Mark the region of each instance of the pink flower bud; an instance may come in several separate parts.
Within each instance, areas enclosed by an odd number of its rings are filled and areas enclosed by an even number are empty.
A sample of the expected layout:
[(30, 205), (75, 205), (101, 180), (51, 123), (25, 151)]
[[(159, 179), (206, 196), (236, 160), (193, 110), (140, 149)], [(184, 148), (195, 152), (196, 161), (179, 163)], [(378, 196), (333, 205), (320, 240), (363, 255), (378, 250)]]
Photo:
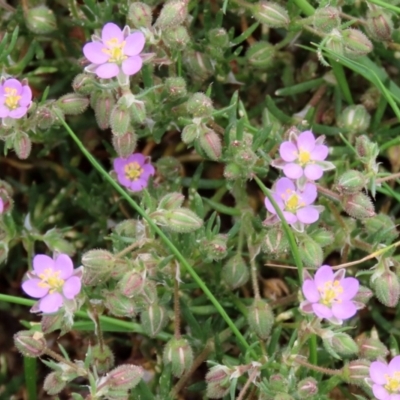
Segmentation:
[(113, 134), (117, 136), (123, 135), (127, 132), (131, 122), (131, 118), (130, 113), (126, 106), (119, 102), (114, 107), (111, 112), (110, 119), (110, 126)]
[(47, 334), (56, 330), (61, 330), (60, 336), (71, 330), (72, 326), (72, 322), (65, 318), (62, 312), (57, 314), (47, 315), (42, 315), (41, 325), (42, 333)]
[(56, 395), (62, 391), (66, 385), (67, 383), (66, 381), (62, 379), (62, 376), (60, 372), (51, 372), (51, 373), (47, 375), (45, 379), (43, 384), (43, 388), (48, 395), (53, 396), (51, 395)]
[(250, 328), (256, 333), (258, 337), (264, 340), (268, 338), (270, 334), (274, 321), (274, 316), (271, 308), (269, 304), (264, 300), (255, 300), (248, 310), (248, 317), (247, 317)]
[(326, 33), (330, 33), (334, 28), (338, 28), (341, 22), (340, 15), (340, 11), (338, 8), (330, 6), (325, 6), (316, 10), (313, 16), (313, 24), (314, 28), (321, 31)]
[(89, 104), (89, 101), (87, 97), (75, 93), (71, 93), (65, 95), (61, 97), (56, 101), (56, 105), (63, 111), (65, 115), (78, 115), (84, 112), (87, 108)]
[(382, 9), (374, 9), (372, 10), (368, 10), (367, 14), (365, 27), (370, 37), (374, 40), (379, 42), (384, 41), (390, 41), (391, 39), (394, 28), (392, 19), (390, 13), (386, 12)]
[(318, 392), (318, 383), (315, 378), (309, 377), (298, 382), (297, 389), (297, 395), (298, 395), (300, 399), (307, 399), (311, 397), (316, 395)]
[(257, 20), (263, 24), (267, 25), (269, 27), (274, 28), (287, 27), (290, 21), (289, 16), (287, 10), (278, 4), (273, 2), (267, 1), (260, 1), (252, 7), (252, 11), (254, 16)]
[(30, 357), (34, 358), (43, 355), (47, 347), (47, 344), (45, 339), (43, 333), (36, 331), (20, 331), (14, 335), (14, 343), (17, 348), (21, 353), (24, 357)]
[(110, 119), (112, 111), (115, 105), (115, 100), (113, 94), (110, 92), (104, 91), (97, 95), (94, 95), (93, 99), (95, 115), (98, 126), (103, 130), (107, 129), (110, 125)]
[(192, 95), (187, 102), (187, 111), (195, 117), (210, 117), (214, 109), (211, 99), (203, 93), (199, 92)]
[(229, 289), (233, 290), (246, 284), (249, 278), (249, 268), (246, 264), (242, 256), (238, 254), (228, 260), (225, 264), (222, 270), (222, 280), (228, 285)]
[(152, 303), (154, 304), (149, 305), (147, 309), (141, 313), (141, 321), (144, 333), (151, 337), (155, 336), (164, 328), (167, 323), (168, 319), (167, 318), (167, 314), (165, 308), (156, 303)]
[(136, 296), (142, 292), (145, 282), (144, 278), (142, 274), (134, 271), (128, 271), (122, 278), (118, 283), (118, 288), (123, 295), (129, 298)]
[(172, 28), (177, 26), (181, 24), (186, 20), (188, 13), (188, 0), (170, 0), (166, 3), (165, 3), (155, 24), (156, 27), (164, 30), (168, 28)]
[(345, 210), (351, 217), (362, 220), (375, 216), (375, 211), (374, 206), (371, 200), (368, 196), (360, 192), (355, 194), (344, 197), (342, 201), (343, 206)]
[(96, 88), (95, 83), (95, 79), (92, 75), (84, 73), (79, 73), (74, 79), (72, 85), (72, 87), (76, 93), (78, 93), (82, 95), (90, 95)]
[(172, 370), (173, 375), (178, 378), (182, 376), (185, 372), (189, 371), (193, 363), (193, 352), (191, 347), (189, 343), (186, 339), (180, 339), (172, 338), (165, 346), (163, 356), (163, 360), (164, 364), (171, 364)]
[(135, 28), (150, 28), (152, 21), (152, 10), (150, 6), (142, 2), (133, 2), (129, 7), (127, 16), (127, 20), (130, 25)]
[(396, 307), (399, 301), (400, 291), (400, 284), (399, 279), (395, 273), (389, 270), (385, 270), (382, 274), (379, 270), (371, 276), (371, 284), (379, 301), (388, 307)]
[(377, 338), (362, 337), (357, 340), (360, 351), (359, 353), (360, 357), (362, 357), (368, 360), (374, 361), (379, 357), (386, 358), (389, 352), (386, 346)]
[(30, 154), (32, 146), (32, 144), (31, 140), (28, 135), (24, 132), (17, 132), (14, 137), (13, 147), (19, 159), (27, 159)]
[(114, 369), (107, 374), (107, 383), (113, 388), (117, 388), (121, 390), (128, 390), (134, 388), (139, 383), (143, 376), (143, 369), (137, 366), (129, 364), (125, 364), (118, 367)]
[(219, 160), (221, 156), (222, 150), (221, 140), (217, 133), (212, 130), (208, 130), (208, 131), (200, 135), (199, 140), (199, 144), (202, 149), (210, 159), (215, 161)]
[(137, 136), (135, 132), (131, 129), (123, 135), (112, 135), (112, 142), (113, 146), (119, 157), (126, 158), (133, 153), (136, 148), (137, 144)]
[(216, 365), (210, 369), (205, 378), (207, 385), (206, 397), (212, 399), (217, 399), (222, 398), (229, 392), (230, 384), (230, 375), (234, 372), (225, 366), (221, 365)]
[(342, 31), (342, 35), (344, 50), (344, 54), (350, 57), (356, 57), (363, 56), (369, 53), (373, 50), (373, 46), (370, 40), (366, 36), (366, 35), (357, 29), (349, 28)]
[(104, 292), (104, 304), (107, 310), (113, 315), (117, 317), (132, 317), (136, 316), (137, 312), (137, 308), (133, 300), (126, 297), (114, 290), (109, 292)]
[(365, 379), (370, 377), (369, 376), (370, 361), (363, 359), (356, 359), (358, 360), (351, 361), (342, 368), (342, 372), (341, 376), (344, 381), (356, 385), (365, 385)]

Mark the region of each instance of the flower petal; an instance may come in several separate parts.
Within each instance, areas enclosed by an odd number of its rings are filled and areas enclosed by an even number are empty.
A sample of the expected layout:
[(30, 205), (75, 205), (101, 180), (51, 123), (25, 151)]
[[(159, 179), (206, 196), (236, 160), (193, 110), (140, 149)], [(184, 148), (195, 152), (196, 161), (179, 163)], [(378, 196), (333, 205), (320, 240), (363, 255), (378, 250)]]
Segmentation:
[(314, 281), (308, 279), (303, 282), (302, 289), (304, 295), (307, 300), (313, 303), (318, 302), (320, 299), (320, 295), (318, 291)]
[(284, 161), (289, 162), (295, 161), (298, 157), (298, 150), (294, 143), (293, 143), (289, 141), (285, 141), (280, 145), (279, 152), (281, 157)]
[(333, 280), (334, 273), (331, 267), (327, 265), (323, 265), (317, 270), (315, 275), (314, 278), (317, 288), (318, 288), (324, 285), (325, 283)]
[(10, 111), (9, 113), (9, 117), (16, 119), (20, 119), (21, 118), (27, 113), (28, 109), (27, 107), (19, 107), (15, 109)]
[(112, 23), (109, 23), (105, 24), (102, 30), (102, 33), (101, 38), (105, 45), (109, 41), (115, 39), (120, 43), (124, 40), (124, 39), (122, 31), (116, 24)]
[(41, 299), (39, 303), (39, 308), (41, 312), (46, 313), (53, 313), (59, 310), (59, 309), (63, 304), (63, 298), (61, 294), (56, 292), (55, 293), (49, 294)]
[[(274, 214), (276, 214), (275, 208), (274, 208), (272, 204), (268, 198), (265, 198), (264, 202), (266, 207), (268, 211)], [(282, 200), (275, 194), (274, 193), (273, 197), (277, 204), (280, 209), (283, 210), (284, 206), (284, 204)]]
[(83, 52), (85, 56), (91, 63), (98, 64), (102, 64), (107, 62), (110, 56), (104, 52), (105, 47), (103, 43), (97, 42), (88, 42), (83, 48)]
[(310, 180), (317, 180), (321, 178), (323, 174), (323, 170), (322, 169), (319, 165), (313, 164), (309, 164), (305, 167), (304, 172), (305, 176)]
[(114, 170), (118, 173), (116, 174), (123, 173), (124, 173), (124, 168), (128, 162), (126, 159), (120, 158), (116, 158), (115, 160), (114, 158), (113, 164)]
[(3, 213), (4, 209), (4, 203), (2, 199), (0, 197), (0, 214)]
[(149, 163), (147, 164), (145, 164), (142, 166), (143, 172), (141, 176), (142, 179), (149, 179), (149, 177), (154, 175), (155, 173), (155, 168)]
[(4, 105), (0, 105), (0, 118), (5, 118), (9, 116), (10, 110)]
[(298, 136), (297, 141), (298, 149), (301, 150), (311, 152), (314, 150), (315, 146), (315, 138), (312, 132), (310, 131), (304, 131)]
[(389, 374), (394, 374), (395, 372), (399, 373), (400, 371), (400, 356), (395, 356), (389, 363), (388, 368)]
[(287, 178), (281, 178), (276, 182), (275, 189), (276, 190), (274, 190), (278, 197), (281, 197), (282, 194), (287, 195), (289, 191), (290, 192), (291, 192), (295, 191), (295, 187), (294, 182)]
[(77, 277), (75, 276), (71, 276), (65, 283), (63, 287), (63, 292), (64, 296), (68, 299), (72, 299), (77, 295), (78, 295), (81, 289), (81, 280)]
[(60, 271), (60, 278), (65, 279), (63, 280), (70, 278), (73, 273), (73, 269), (74, 269), (72, 260), (71, 259), (67, 254), (59, 254), (55, 260), (55, 266), (54, 270), (56, 271)]
[(348, 301), (354, 298), (358, 292), (359, 288), (359, 282), (357, 279), (352, 277), (348, 277), (341, 280), (340, 283), (343, 289), (343, 292), (340, 297), (343, 301)]
[(326, 159), (328, 155), (329, 150), (327, 146), (323, 145), (316, 145), (312, 151), (310, 155), (311, 155), (311, 159), (314, 160), (322, 161)]
[(20, 95), (22, 92), (22, 84), (16, 79), (9, 79), (5, 81), (3, 85), (3, 89), (7, 88), (14, 89), (15, 89), (17, 94)]
[(375, 362), (372, 362), (369, 369), (370, 377), (375, 384), (386, 384), (386, 379), (385, 375), (388, 375), (388, 365), (382, 362), (378, 361), (373, 361)]
[(139, 54), (143, 49), (145, 44), (145, 37), (143, 33), (139, 31), (133, 33), (126, 37), (124, 51), (125, 55), (131, 56), (135, 56)]
[(140, 56), (132, 56), (122, 62), (122, 70), (126, 75), (130, 76), (136, 74), (142, 67), (143, 62)]
[(114, 63), (105, 63), (96, 68), (95, 73), (101, 78), (105, 79), (109, 79), (117, 76), (120, 70), (118, 65)]
[(130, 163), (136, 162), (137, 163), (141, 166), (143, 166), (143, 163), (144, 165), (146, 161), (146, 157), (143, 154), (139, 153), (134, 153), (127, 158), (127, 162)]
[(351, 318), (352, 317), (357, 313), (357, 309), (353, 302), (349, 301), (344, 301), (340, 303), (336, 303), (332, 305), (332, 312), (335, 317), (342, 320)]
[(117, 178), (120, 184), (128, 188), (130, 187), (132, 181), (126, 177), (127, 176), (123, 173), (117, 175)]
[(315, 222), (319, 219), (319, 213), (316, 208), (312, 206), (308, 206), (297, 210), (296, 215), (300, 222), (304, 223), (305, 224), (311, 224)]
[(333, 315), (331, 309), (324, 305), (319, 303), (313, 303), (312, 306), (314, 313), (320, 318), (329, 318)]
[(35, 272), (38, 276), (44, 272), (47, 269), (53, 270), (55, 266), (54, 260), (50, 257), (46, 255), (42, 254), (38, 254), (40, 255), (36, 255), (33, 259), (33, 268)]
[(138, 179), (130, 183), (130, 189), (135, 192), (143, 190), (146, 186), (147, 188), (147, 181), (142, 179)]
[(312, 305), (313, 304), (307, 301), (302, 301), (304, 302), (301, 302), (299, 307), (301, 311), (305, 312), (303, 313), (309, 313), (307, 314), (313, 313)]
[(29, 279), (22, 283), (22, 288), (25, 293), (34, 298), (41, 298), (45, 296), (48, 292), (50, 288), (43, 288), (38, 285), (42, 282), (40, 279)]
[(304, 190), (301, 193), (301, 201), (305, 203), (305, 205), (309, 205), (313, 203), (316, 199), (318, 194), (316, 185), (315, 185), (311, 183), (307, 183), (305, 186)]
[[(373, 393), (375, 397), (379, 400), (390, 400), (390, 396), (391, 397), (387, 390), (382, 386), (380, 385), (374, 384), (372, 388)], [(386, 381), (385, 382), (386, 384)]]
[(286, 174), (284, 175), (291, 179), (296, 179), (300, 178), (303, 174), (303, 169), (300, 165), (293, 163), (288, 163), (290, 164), (286, 164), (283, 169), (283, 173)]
[(27, 107), (29, 106), (32, 100), (32, 92), (29, 86), (28, 85), (24, 85), (22, 89), (21, 98), (19, 102), (20, 106)]
[(285, 219), (289, 224), (293, 224), (297, 222), (297, 218), (296, 215), (290, 212), (283, 211), (283, 216), (284, 214)]

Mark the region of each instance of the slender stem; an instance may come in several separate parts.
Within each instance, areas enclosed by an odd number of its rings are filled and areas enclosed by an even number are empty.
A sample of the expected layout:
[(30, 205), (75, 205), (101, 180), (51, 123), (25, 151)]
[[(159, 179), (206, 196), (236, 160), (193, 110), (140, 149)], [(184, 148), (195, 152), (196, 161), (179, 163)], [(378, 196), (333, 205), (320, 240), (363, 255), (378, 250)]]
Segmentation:
[(249, 236), (248, 243), (248, 247), (250, 258), (250, 263), (251, 269), (250, 267), (251, 273), (252, 283), (254, 295), (255, 300), (260, 300), (261, 296), (260, 295), (260, 291), (258, 281), (257, 271), (257, 267), (255, 259), (257, 254), (254, 250), (254, 246), (251, 242), (251, 240)]
[(237, 400), (243, 400), (251, 384), (256, 377), (260, 370), (256, 369), (249, 375), (249, 377), (241, 390), (237, 398)]
[(220, 314), (244, 348), (245, 348), (255, 355), (255, 350), (252, 349), (244, 337), (235, 325), (224, 309), (200, 277), (182, 254), (164, 233), (147, 214), (129, 195), (104, 169), (90, 153), (65, 121), (59, 112), (56, 109), (55, 112), (60, 119), (61, 123), (83, 153), (93, 166), (103, 177), (130, 205), (149, 225), (159, 236), (161, 239), (180, 263), (188, 272), (216, 308)]
[[(82, 370), (76, 365), (70, 361), (66, 359), (57, 353), (52, 350), (48, 348), (45, 350), (45, 354), (49, 356), (57, 361), (61, 363), (63, 363), (69, 366), (80, 373), (84, 372), (84, 370)], [(85, 374), (86, 376), (86, 371)]]
[(341, 196), (328, 189), (319, 185), (316, 185), (319, 192), (329, 198), (340, 202), (341, 200)]
[(294, 358), (294, 362), (300, 365), (310, 369), (324, 374), (333, 376), (341, 374), (341, 370), (336, 370), (320, 367), (309, 363), (305, 361), (301, 358), (299, 357)]
[(124, 256), (130, 252), (137, 247), (138, 247), (139, 243), (140, 242), (135, 242), (133, 243), (115, 255), (118, 258), (120, 258)]
[(180, 339), (181, 337), (180, 325), (181, 325), (180, 317), (180, 313), (179, 292), (179, 288), (178, 275), (177, 277), (179, 267), (177, 262), (176, 269), (176, 275), (174, 281), (174, 335), (176, 339)]
[(312, 5), (311, 5), (306, 1), (308, 0), (294, 0), (294, 2), (297, 6), (299, 8), (302, 10), (304, 14), (308, 16), (312, 16), (314, 14), (315, 10)]
[(388, 176), (376, 179), (376, 183), (381, 183), (386, 182), (391, 180), (400, 178), (400, 173), (396, 173)]

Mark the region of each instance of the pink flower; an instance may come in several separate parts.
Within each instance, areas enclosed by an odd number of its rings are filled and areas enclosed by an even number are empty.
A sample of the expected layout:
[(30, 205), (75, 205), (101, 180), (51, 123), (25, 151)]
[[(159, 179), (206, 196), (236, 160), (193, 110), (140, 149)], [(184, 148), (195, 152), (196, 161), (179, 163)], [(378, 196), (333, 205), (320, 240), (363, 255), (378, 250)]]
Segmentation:
[(46, 255), (39, 254), (34, 257), (33, 262), (33, 270), (27, 273), (28, 279), (23, 282), (22, 288), (29, 296), (40, 299), (37, 306), (38, 311), (45, 313), (55, 313), (62, 307), (65, 301), (74, 299), (79, 293), (81, 289), (81, 280), (82, 270), (78, 268), (74, 270), (73, 264), (71, 258), (65, 254), (58, 255), (55, 260)]
[(364, 306), (352, 300), (357, 294), (359, 287), (359, 281), (355, 278), (349, 277), (345, 279), (345, 269), (340, 269), (334, 273), (331, 267), (327, 265), (323, 265), (315, 273), (314, 279), (310, 276), (305, 277), (302, 287), (303, 294), (306, 300), (300, 304), (301, 310), (307, 313), (314, 313), (317, 317), (326, 319), (335, 324), (342, 324), (343, 320), (348, 319), (354, 316), (359, 308)]
[(372, 389), (375, 397), (379, 400), (400, 400), (400, 356), (396, 356), (391, 360), (389, 364), (384, 363), (379, 361), (372, 362), (370, 366), (370, 377), (373, 383)]
[(126, 187), (135, 192), (143, 190), (148, 185), (148, 181), (150, 176), (154, 175), (155, 171), (154, 167), (150, 163), (148, 158), (139, 153), (135, 153), (130, 156), (126, 159), (122, 158), (116, 158), (114, 161), (114, 169), (117, 174), (117, 177), (120, 184)]
[[(274, 191), (272, 195), (277, 204), (282, 211), (287, 222), (292, 225), (299, 222), (303, 224), (310, 224), (315, 222), (318, 220), (321, 209), (317, 206), (313, 206), (311, 205), (317, 197), (317, 189), (315, 185), (311, 183), (306, 183), (303, 192), (296, 188), (294, 182), (287, 178), (280, 178), (276, 183)], [(265, 205), (268, 211), (275, 215), (277, 213), (268, 198), (265, 198)]]
[(32, 100), (32, 93), (30, 87), (27, 85), (22, 85), (18, 80), (14, 79), (9, 79), (0, 84), (0, 118), (4, 118), (9, 117), (14, 119), (18, 119), (23, 117), (27, 112)]
[(290, 140), (282, 143), (279, 150), (280, 158), (272, 162), (272, 165), (277, 168), (282, 169), (284, 174), (291, 179), (300, 179), (303, 175), (309, 180), (315, 181), (322, 177), (324, 171), (336, 168), (332, 163), (324, 161), (328, 155), (328, 147), (322, 144), (324, 140), (323, 136), (316, 139), (311, 131), (305, 131), (298, 136), (292, 131), (290, 135)]
[(103, 26), (101, 37), (93, 36), (93, 41), (86, 44), (83, 48), (83, 52), (85, 56), (92, 64), (85, 68), (87, 71), (96, 73), (97, 76), (104, 79), (116, 77), (121, 72), (128, 76), (136, 74), (142, 68), (142, 59), (139, 55), (143, 49), (145, 44), (145, 36), (139, 31), (130, 34), (129, 27), (125, 27), (123, 31), (114, 23), (108, 23)]
[(4, 211), (4, 203), (2, 199), (0, 197), (0, 213), (1, 215)]

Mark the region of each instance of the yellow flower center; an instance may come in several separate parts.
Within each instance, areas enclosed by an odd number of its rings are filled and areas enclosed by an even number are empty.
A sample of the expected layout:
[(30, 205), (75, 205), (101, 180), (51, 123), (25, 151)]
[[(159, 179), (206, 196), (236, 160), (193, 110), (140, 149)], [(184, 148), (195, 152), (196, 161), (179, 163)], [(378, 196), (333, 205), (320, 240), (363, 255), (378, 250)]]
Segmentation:
[(104, 48), (101, 50), (109, 56), (109, 62), (120, 63), (128, 57), (123, 53), (123, 50), (126, 43), (125, 41), (119, 42), (117, 38), (114, 38), (107, 41), (106, 42), (106, 46), (107, 44), (108, 48)]
[(41, 281), (38, 285), (39, 287), (44, 288), (50, 288), (49, 292), (52, 293), (56, 291), (58, 291), (62, 288), (64, 284), (64, 280), (60, 277), (60, 271), (55, 271), (51, 269), (45, 269), (42, 274), (39, 274), (39, 279), (40, 277)]
[(339, 281), (335, 280), (334, 282), (330, 281), (326, 282), (323, 286), (318, 288), (319, 293), (320, 291), (322, 305), (323, 304), (329, 307), (334, 301), (340, 304), (341, 300), (342, 299), (338, 299), (338, 296), (343, 293), (343, 288), (340, 283)]
[(140, 178), (140, 177), (143, 173), (143, 170), (140, 165), (136, 162), (131, 162), (126, 165), (125, 164), (124, 171), (126, 176), (129, 180), (134, 181)]
[(395, 372), (392, 376), (386, 375), (385, 376), (387, 384), (384, 386), (386, 390), (390, 393), (398, 393), (400, 389), (400, 372)]
[(300, 202), (300, 198), (296, 192), (292, 190), (288, 189), (287, 188), (286, 192), (281, 195), (282, 198), (285, 202), (285, 209), (290, 212), (295, 212), (298, 208), (306, 206), (304, 202)]
[(18, 107), (21, 96), (17, 95), (17, 90), (13, 88), (6, 87), (4, 88), (5, 94), (5, 103), (8, 108), (12, 110)]
[(301, 166), (302, 164), (302, 166), (306, 164), (311, 161), (311, 156), (310, 152), (304, 150), (300, 150), (299, 152), (299, 156), (298, 159)]

